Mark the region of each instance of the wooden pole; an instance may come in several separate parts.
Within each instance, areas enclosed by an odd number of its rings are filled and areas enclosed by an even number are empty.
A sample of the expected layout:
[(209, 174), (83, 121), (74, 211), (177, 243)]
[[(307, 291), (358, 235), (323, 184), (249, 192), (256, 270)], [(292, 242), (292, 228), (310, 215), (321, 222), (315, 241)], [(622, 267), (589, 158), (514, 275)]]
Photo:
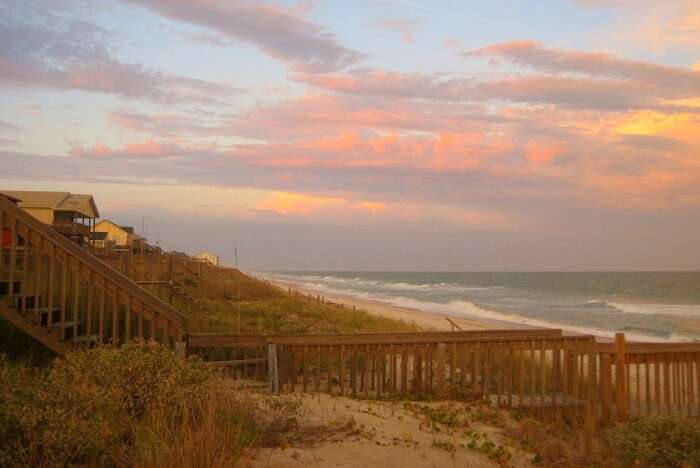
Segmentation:
[(610, 356), (606, 353), (601, 355), (601, 382), (600, 386), (601, 390), (602, 410), (602, 415), (603, 421), (607, 423), (610, 421), (612, 400), (611, 390), (611, 383), (612, 369)]
[(272, 343), (268, 343), (267, 347), (268, 351), (268, 375), (270, 390), (272, 394), (279, 394), (279, 381), (277, 361), (277, 349), (276, 344)]
[(596, 356), (595, 349), (595, 338), (590, 338), (587, 343), (588, 385), (587, 393), (586, 418), (584, 430), (584, 438), (585, 452), (588, 457), (592, 454), (593, 436), (595, 431), (597, 412), (596, 396), (597, 382)]
[(615, 338), (616, 360), (616, 384), (617, 406), (617, 413), (618, 419), (624, 421), (627, 417), (627, 402), (625, 356), (625, 352), (626, 346), (624, 333), (616, 333)]

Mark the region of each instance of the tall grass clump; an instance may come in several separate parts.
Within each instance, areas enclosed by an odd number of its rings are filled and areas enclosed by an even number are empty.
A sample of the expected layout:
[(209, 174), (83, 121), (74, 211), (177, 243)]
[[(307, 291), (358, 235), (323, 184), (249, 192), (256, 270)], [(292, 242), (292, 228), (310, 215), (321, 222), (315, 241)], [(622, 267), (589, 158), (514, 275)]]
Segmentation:
[(190, 326), (199, 332), (225, 333), (238, 330), (240, 315), (240, 329), (242, 333), (262, 333), (295, 334), (386, 331), (417, 331), (417, 326), (405, 322), (371, 314), (365, 311), (324, 304), (302, 298), (285, 295), (281, 297), (239, 302), (234, 304), (207, 301), (208, 311), (200, 316), (191, 317)]
[(256, 420), (254, 405), (220, 384), (220, 379), (196, 360), (181, 358), (167, 346), (154, 343), (142, 344), (128, 344), (119, 348), (103, 347), (87, 351), (73, 352), (44, 369), (25, 367), (0, 356), (0, 466), (33, 466), (37, 467), (82, 465), (91, 466), (235, 466), (248, 448), (256, 442), (262, 429), (250, 422)]
[(669, 467), (700, 467), (700, 421), (693, 418), (683, 418), (676, 416), (662, 416), (658, 417), (644, 418), (631, 422), (618, 424), (611, 430), (610, 439), (610, 444), (614, 454), (621, 462), (628, 466)]

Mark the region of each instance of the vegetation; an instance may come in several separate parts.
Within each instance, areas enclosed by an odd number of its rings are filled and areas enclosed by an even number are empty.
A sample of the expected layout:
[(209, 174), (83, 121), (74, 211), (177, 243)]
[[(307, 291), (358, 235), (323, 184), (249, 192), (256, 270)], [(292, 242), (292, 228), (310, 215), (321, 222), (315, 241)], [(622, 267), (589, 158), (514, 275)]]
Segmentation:
[(273, 411), (239, 395), (221, 382), (218, 376), (200, 364), (196, 358), (182, 359), (166, 346), (151, 343), (126, 345), (117, 349), (108, 347), (70, 353), (63, 359), (58, 359), (46, 369), (31, 368), (12, 363), (5, 357), (0, 357), (0, 466), (64, 466), (80, 464), (104, 466), (235, 466), (253, 445), (289, 428), (291, 407), (278, 407)]
[(693, 418), (686, 418), (665, 416), (661, 417), (645, 418), (630, 422), (616, 425), (611, 432), (610, 439), (610, 444), (614, 454), (621, 462), (628, 466), (671, 467), (700, 467), (700, 421)]
[(280, 297), (275, 297), (237, 302), (232, 302), (210, 299), (205, 301), (206, 309), (191, 316), (190, 323), (192, 331), (223, 333), (239, 330), (239, 313), (240, 315), (240, 332), (245, 333), (282, 333), (291, 334), (401, 330), (412, 331), (417, 329), (414, 325), (400, 321), (373, 315), (363, 311), (324, 304), (302, 298), (291, 297), (285, 294)]
[(189, 318), (188, 331), (193, 332), (224, 333), (279, 333), (296, 334), (371, 331), (415, 331), (417, 326), (396, 320), (372, 315), (364, 311), (347, 308), (339, 304), (322, 303), (304, 296), (289, 295), (274, 284), (244, 274), (234, 268), (218, 268), (185, 263), (182, 267), (182, 283), (188, 294), (196, 299), (199, 307), (193, 308), (182, 305), (181, 310)]
[(6, 357), (16, 362), (21, 362), (28, 365), (47, 366), (55, 357), (55, 353), (45, 346), (6, 320), (0, 318), (0, 354), (5, 354)]

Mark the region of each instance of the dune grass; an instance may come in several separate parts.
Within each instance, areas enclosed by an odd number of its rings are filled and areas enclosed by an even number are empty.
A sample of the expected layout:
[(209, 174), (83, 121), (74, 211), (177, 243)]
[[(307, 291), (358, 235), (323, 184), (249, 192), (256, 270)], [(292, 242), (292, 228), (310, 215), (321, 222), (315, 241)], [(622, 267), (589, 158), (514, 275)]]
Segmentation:
[(0, 466), (15, 467), (94, 466), (179, 467), (238, 467), (255, 445), (280, 441), (287, 432), (298, 430), (293, 406), (277, 405), (273, 408), (233, 389), (219, 374), (200, 364), (196, 358), (180, 358), (170, 347), (154, 343), (131, 343), (115, 349), (108, 346), (85, 351), (72, 352), (43, 369), (15, 363), (0, 354)]
[(240, 301), (225, 301), (209, 299), (205, 301), (206, 310), (189, 315), (189, 329), (193, 332), (228, 333), (240, 331), (241, 333), (294, 334), (352, 332), (391, 331), (415, 331), (417, 326), (405, 322), (373, 315), (361, 310), (356, 310), (323, 304), (301, 298), (290, 297), (285, 294), (279, 297)]
[(379, 331), (415, 331), (417, 326), (401, 321), (373, 315), (365, 311), (347, 308), (336, 304), (321, 303), (303, 296), (292, 296), (273, 284), (244, 274), (235, 269), (227, 268), (208, 268), (206, 274), (185, 278), (185, 283), (189, 293), (198, 299), (203, 306), (203, 310), (182, 310), (188, 317), (188, 328), (190, 332), (225, 333), (277, 333), (290, 334)]

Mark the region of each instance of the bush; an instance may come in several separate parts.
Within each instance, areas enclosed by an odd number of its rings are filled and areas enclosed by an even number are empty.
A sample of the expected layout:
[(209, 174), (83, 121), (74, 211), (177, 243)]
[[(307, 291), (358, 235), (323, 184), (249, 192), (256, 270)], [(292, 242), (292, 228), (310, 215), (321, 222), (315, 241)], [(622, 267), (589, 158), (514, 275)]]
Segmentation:
[(194, 356), (187, 359), (180, 358), (169, 347), (153, 342), (143, 344), (133, 343), (114, 348), (107, 346), (93, 350), (69, 353), (65, 360), (57, 360), (51, 372), (79, 378), (88, 376), (95, 385), (106, 390), (117, 392), (130, 415), (138, 417), (142, 416), (148, 408), (158, 405), (172, 405), (191, 402), (195, 396), (203, 392), (205, 386), (213, 380), (213, 375), (210, 370), (195, 364), (200, 360)]
[(668, 417), (653, 417), (616, 425), (611, 432), (610, 442), (616, 456), (624, 463), (631, 465), (637, 465), (665, 467), (700, 467), (700, 421), (690, 418)]
[(125, 442), (133, 440), (134, 427), (149, 410), (158, 407), (181, 407), (193, 404), (195, 397), (205, 390), (213, 375), (193, 361), (179, 358), (168, 346), (153, 344), (130, 344), (117, 349), (106, 347), (70, 353), (63, 359), (58, 359), (47, 369), (40, 371), (13, 365), (5, 357), (0, 357), (0, 466), (63, 466), (88, 463), (105, 465)]

